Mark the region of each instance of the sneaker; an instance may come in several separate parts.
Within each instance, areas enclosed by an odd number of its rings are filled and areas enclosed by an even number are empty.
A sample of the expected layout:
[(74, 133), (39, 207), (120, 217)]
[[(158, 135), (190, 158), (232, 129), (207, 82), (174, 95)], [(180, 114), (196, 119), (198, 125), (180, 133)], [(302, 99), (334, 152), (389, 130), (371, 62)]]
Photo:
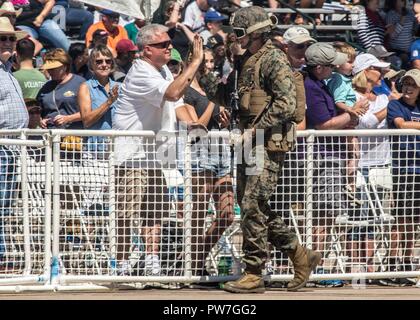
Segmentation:
[(323, 287), (331, 288), (336, 287), (342, 287), (344, 286), (344, 282), (341, 280), (322, 280), (318, 282), (318, 286)]
[(402, 279), (396, 278), (392, 278), (394, 279), (381, 279), (379, 280), (379, 284), (385, 286), (398, 287), (413, 286), (414, 284), (414, 283), (407, 279), (401, 278)]
[[(327, 288), (336, 287), (343, 287), (344, 285), (344, 281), (340, 280), (321, 280), (317, 282), (316, 286), (321, 287), (329, 287)], [(320, 269), (315, 273), (320, 274), (326, 274), (326, 272), (322, 269)]]
[(145, 275), (148, 276), (159, 276), (161, 273), (161, 269), (159, 257), (158, 255), (154, 255), (150, 254), (145, 256)]

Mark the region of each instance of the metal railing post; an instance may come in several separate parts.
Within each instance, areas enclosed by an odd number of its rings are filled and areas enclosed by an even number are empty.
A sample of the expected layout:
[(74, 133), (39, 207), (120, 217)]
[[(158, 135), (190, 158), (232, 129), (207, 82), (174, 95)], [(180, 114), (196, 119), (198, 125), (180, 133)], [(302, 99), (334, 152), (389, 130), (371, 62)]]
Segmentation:
[(44, 232), (44, 246), (45, 250), (44, 255), (44, 274), (47, 280), (50, 278), (51, 268), (51, 258), (52, 254), (51, 249), (51, 236), (52, 238), (51, 229), (51, 213), (52, 209), (51, 207), (52, 203), (51, 199), (52, 185), (53, 181), (52, 180), (52, 139), (51, 134), (46, 135), (45, 156), (45, 163), (46, 167), (45, 178), (45, 206), (44, 221), (45, 227)]
[[(31, 248), (30, 243), (31, 239), (30, 232), (29, 204), (28, 193), (28, 171), (27, 152), (27, 148), (24, 143), (21, 147), (21, 153), (20, 157), (21, 167), (21, 183), (22, 201), (23, 209), (22, 207), (23, 215), (23, 220), (24, 242), (24, 258), (25, 264), (24, 273), (28, 276), (31, 272)], [(20, 140), (26, 140), (26, 134), (23, 130), (20, 135)]]
[(191, 246), (192, 240), (191, 236), (192, 232), (191, 227), (192, 229), (192, 179), (191, 156), (191, 145), (190, 136), (186, 135), (187, 139), (185, 145), (184, 164), (185, 168), (184, 181), (184, 211), (183, 209), (184, 217), (184, 232), (185, 254), (185, 276), (189, 278), (192, 277), (192, 269), (191, 271), (192, 263), (192, 258), (191, 254), (192, 250)]
[(108, 165), (109, 175), (108, 173), (109, 181), (109, 225), (110, 229), (109, 236), (109, 243), (110, 255), (111, 269), (116, 270), (117, 264), (116, 257), (117, 253), (116, 240), (116, 208), (115, 203), (116, 199), (115, 190), (115, 159), (114, 154), (115, 136), (111, 136), (111, 143), (109, 151), (109, 161)]
[(52, 247), (51, 277), (51, 284), (58, 284), (58, 279), (60, 272), (59, 250), (59, 246), (60, 220), (60, 183), (61, 185), (60, 176), (60, 147), (61, 135), (59, 134), (53, 133), (53, 180), (52, 178), (53, 186), (53, 214), (52, 219), (53, 225), (52, 230), (53, 234)]
[(307, 137), (306, 141), (307, 145), (307, 150), (306, 154), (307, 158), (306, 184), (306, 240), (305, 240), (307, 248), (312, 249), (313, 237), (313, 186), (314, 164), (314, 138), (315, 140), (313, 133)]

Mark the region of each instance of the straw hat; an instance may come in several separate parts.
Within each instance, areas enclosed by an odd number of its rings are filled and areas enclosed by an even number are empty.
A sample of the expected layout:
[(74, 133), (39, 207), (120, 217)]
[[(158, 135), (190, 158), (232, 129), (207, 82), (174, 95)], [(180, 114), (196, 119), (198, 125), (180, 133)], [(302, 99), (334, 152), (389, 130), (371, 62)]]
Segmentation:
[(4, 2), (2, 6), (0, 8), (0, 16), (1, 16), (6, 13), (12, 13), (16, 15), (16, 17), (20, 16), (20, 13), (21, 15), (23, 9), (21, 8), (16, 11), (12, 3), (7, 1), (8, 2)]
[(0, 35), (3, 34), (14, 34), (18, 40), (25, 38), (28, 34), (26, 32), (22, 31), (16, 31), (12, 25), (7, 17), (0, 17)]
[(63, 66), (64, 64), (59, 61), (55, 60), (47, 60), (41, 67), (42, 70), (48, 70), (57, 68)]

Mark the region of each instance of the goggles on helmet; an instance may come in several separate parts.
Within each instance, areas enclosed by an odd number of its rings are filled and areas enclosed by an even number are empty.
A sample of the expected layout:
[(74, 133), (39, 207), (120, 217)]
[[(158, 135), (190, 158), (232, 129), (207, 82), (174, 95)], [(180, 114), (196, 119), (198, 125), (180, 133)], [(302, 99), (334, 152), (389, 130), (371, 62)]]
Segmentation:
[[(238, 39), (242, 38), (248, 34), (268, 26), (272, 26), (277, 25), (278, 20), (276, 16), (274, 15), (270, 15), (268, 20), (263, 21), (258, 23), (247, 28), (248, 29), (237, 27), (233, 27), (233, 30), (237, 38)], [(234, 16), (232, 16), (232, 21), (231, 19), (232, 23), (234, 19)]]
[(235, 34), (237, 39), (243, 38), (247, 34), (245, 28), (238, 28), (234, 27), (233, 30)]

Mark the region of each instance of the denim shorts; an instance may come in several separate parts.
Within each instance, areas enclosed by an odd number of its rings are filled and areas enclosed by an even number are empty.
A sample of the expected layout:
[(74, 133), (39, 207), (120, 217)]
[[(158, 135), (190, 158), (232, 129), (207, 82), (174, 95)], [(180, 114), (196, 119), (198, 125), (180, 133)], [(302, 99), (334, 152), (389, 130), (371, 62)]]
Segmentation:
[[(204, 145), (196, 144), (191, 147), (191, 168), (193, 173), (197, 173), (206, 171), (210, 171), (218, 178), (224, 177), (230, 174), (231, 170), (231, 163), (230, 148), (229, 144), (219, 140), (220, 141), (212, 141), (211, 145)], [(178, 168), (184, 175), (185, 165), (184, 148), (185, 146), (182, 140), (178, 138), (177, 145), (177, 158)]]

